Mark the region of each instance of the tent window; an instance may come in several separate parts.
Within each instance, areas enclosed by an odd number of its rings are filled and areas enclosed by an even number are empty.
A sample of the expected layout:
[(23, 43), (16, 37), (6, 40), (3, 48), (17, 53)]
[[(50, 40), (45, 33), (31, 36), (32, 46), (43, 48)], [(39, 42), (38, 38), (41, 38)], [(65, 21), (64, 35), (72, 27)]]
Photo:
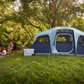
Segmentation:
[(61, 35), (57, 36), (56, 42), (59, 42), (68, 43), (72, 42), (72, 39), (70, 35)]
[(72, 38), (70, 36), (69, 41), (72, 42)]
[(73, 30), (67, 29), (58, 29), (57, 32), (73, 32)]
[(58, 36), (57, 38), (57, 42), (66, 42), (66, 38), (62, 36)]
[(50, 40), (48, 35), (44, 35), (44, 36), (37, 37), (37, 40), (36, 38), (35, 43), (47, 43), (48, 42), (49, 44)]
[(84, 36), (80, 36), (78, 39), (77, 50), (77, 54), (84, 54)]
[(78, 39), (78, 44), (84, 44), (84, 36), (80, 36)]

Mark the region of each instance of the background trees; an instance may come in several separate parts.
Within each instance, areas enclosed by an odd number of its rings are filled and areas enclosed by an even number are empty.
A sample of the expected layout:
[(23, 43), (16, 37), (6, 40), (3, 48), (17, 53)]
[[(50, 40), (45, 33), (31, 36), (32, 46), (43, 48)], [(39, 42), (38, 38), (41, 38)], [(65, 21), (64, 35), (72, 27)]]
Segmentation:
[(0, 31), (0, 42), (6, 44), (11, 40), (14, 42), (16, 42), (18, 45), (18, 47), (30, 46), (30, 45), (32, 42), (35, 35), (35, 34), (48, 29), (59, 26), (71, 26), (79, 29), (83, 31), (83, 25), (84, 21), (82, 17), (83, 15), (84, 10), (84, 6), (83, 3), (81, 4), (75, 0), (3, 0), (1, 1), (0, 2)]

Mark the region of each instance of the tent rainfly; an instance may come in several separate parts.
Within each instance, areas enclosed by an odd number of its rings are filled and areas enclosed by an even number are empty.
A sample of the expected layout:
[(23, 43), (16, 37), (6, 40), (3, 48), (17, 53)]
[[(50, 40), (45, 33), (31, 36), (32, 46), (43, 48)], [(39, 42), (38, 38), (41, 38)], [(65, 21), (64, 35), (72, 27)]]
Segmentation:
[(69, 27), (57, 27), (50, 29), (37, 34), (36, 35), (34, 39), (33, 46), (31, 47), (35, 50), (35, 54), (41, 54), (39, 55), (44, 54), (48, 54), (46, 55), (51, 54), (57, 54), (72, 55), (84, 55), (84, 32), (81, 31), (77, 29)]

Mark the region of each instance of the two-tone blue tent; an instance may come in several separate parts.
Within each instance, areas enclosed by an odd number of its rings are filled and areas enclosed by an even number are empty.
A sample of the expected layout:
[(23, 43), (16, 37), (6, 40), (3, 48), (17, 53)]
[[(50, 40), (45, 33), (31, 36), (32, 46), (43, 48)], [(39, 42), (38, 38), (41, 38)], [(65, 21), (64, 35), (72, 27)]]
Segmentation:
[(77, 55), (84, 55), (84, 32), (81, 31), (77, 29), (69, 27), (57, 27), (50, 29), (37, 34), (36, 35), (34, 39), (33, 45), (32, 48), (35, 49), (35, 54), (64, 54), (68, 55), (66, 54)]

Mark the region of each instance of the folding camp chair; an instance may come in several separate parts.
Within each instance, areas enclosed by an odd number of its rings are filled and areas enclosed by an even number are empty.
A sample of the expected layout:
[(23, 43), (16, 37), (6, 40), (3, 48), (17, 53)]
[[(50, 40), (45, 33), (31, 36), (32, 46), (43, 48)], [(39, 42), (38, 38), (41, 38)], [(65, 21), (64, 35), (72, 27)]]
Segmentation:
[(14, 45), (12, 50), (16, 50), (16, 43), (13, 43), (13, 45)]

